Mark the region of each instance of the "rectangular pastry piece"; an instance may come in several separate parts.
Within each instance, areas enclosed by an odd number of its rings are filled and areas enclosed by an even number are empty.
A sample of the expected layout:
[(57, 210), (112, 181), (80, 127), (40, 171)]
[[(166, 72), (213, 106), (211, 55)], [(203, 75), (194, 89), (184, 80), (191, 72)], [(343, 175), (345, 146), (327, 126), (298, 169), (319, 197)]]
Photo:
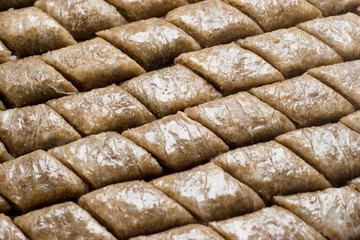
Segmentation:
[(0, 64), (3, 63), (7, 62), (8, 61), (14, 60), (17, 58), (14, 56), (12, 56), (12, 52), (4, 45), (2, 41), (0, 41)]
[(57, 22), (47, 14), (41, 10), (35, 7), (29, 7), (16, 10), (11, 9), (0, 13), (0, 38), (17, 57), (24, 57), (43, 53), (52, 50), (68, 46), (76, 43), (76, 42), (69, 32)]
[(12, 160), (14, 158), (10, 155), (12, 154), (9, 154), (6, 148), (2, 142), (0, 142), (0, 163)]
[(284, 78), (280, 72), (260, 57), (250, 51), (244, 49), (234, 43), (216, 46), (198, 51), (180, 54), (180, 56), (175, 59), (175, 63), (179, 63), (186, 66), (206, 79), (224, 94), (230, 94), (235, 93), (241, 90), (247, 90), (252, 87), (255, 87), (275, 82), (284, 80)]
[(275, 203), (289, 210), (299, 217), (329, 239), (333, 240), (360, 239), (360, 193), (349, 187), (344, 187), (342, 188), (331, 188), (316, 192), (307, 193), (303, 193), (287, 196), (279, 196), (275, 198)]
[(289, 211), (283, 208), (276, 206), (271, 206), (273, 207), (264, 208), (256, 212), (242, 216), (211, 223), (209, 225), (227, 239), (236, 240), (259, 240), (278, 239), (307, 240), (326, 240), (323, 236), (313, 228)]
[(220, 167), (213, 163), (209, 163), (196, 167), (190, 170), (169, 175), (153, 180), (151, 183), (167, 195), (174, 199), (202, 221), (207, 222), (217, 220), (221, 220), (251, 212), (258, 210), (264, 207), (264, 203), (258, 195), (250, 188), (237, 180), (227, 173), (223, 171)]
[(107, 132), (89, 136), (63, 146), (52, 149), (47, 152), (58, 159), (64, 164), (73, 170), (95, 189), (114, 183), (137, 179), (158, 177), (162, 173), (162, 169), (154, 158), (149, 153), (126, 138), (115, 132)]
[(16, 157), (40, 149), (47, 150), (54, 147), (63, 145), (76, 140), (82, 136), (71, 126), (54, 110), (48, 106), (43, 104), (38, 105), (12, 109), (0, 112), (0, 139), (5, 145), (11, 154)]
[(257, 36), (249, 37), (243, 40), (237, 41), (241, 46), (256, 53), (267, 61), (280, 71), (287, 78), (293, 77), (303, 73), (310, 68), (342, 62), (342, 58), (334, 50), (324, 43), (306, 32), (296, 27), (285, 29), (281, 29), (271, 32), (262, 34)]
[(237, 147), (247, 145), (261, 141), (269, 140), (280, 134), (290, 131), (295, 130), (294, 124), (284, 115), (245, 91), (216, 100), (202, 104), (198, 106), (185, 110), (185, 114), (189, 117), (199, 122), (214, 132), (224, 140), (230, 147)]
[(163, 165), (172, 170), (178, 171), (190, 168), (206, 162), (213, 157), (221, 153), (229, 150), (228, 146), (218, 137), (212, 132), (202, 125), (188, 118), (181, 111), (175, 115), (171, 115), (139, 127), (125, 131), (123, 135), (133, 141), (153, 154)]
[(73, 202), (65, 202), (67, 203), (58, 204), (38, 210), (32, 211), (24, 215), (16, 217), (14, 221), (32, 240), (57, 240), (59, 239), (64, 240), (87, 239), (115, 240), (117, 239), (95, 220), (90, 214)]
[(138, 126), (154, 120), (155, 118), (148, 109), (141, 104), (138, 100), (119, 87), (113, 84), (107, 87), (92, 90), (92, 91), (64, 97), (58, 99), (50, 100), (47, 104), (53, 108), (69, 122), (73, 126), (82, 133), (86, 135), (94, 134), (106, 131), (118, 131), (120, 132), (128, 128)]
[(285, 134), (277, 137), (276, 140), (288, 147), (304, 159), (327, 177), (330, 182), (335, 185), (339, 185), (353, 178), (360, 176), (360, 134), (353, 131), (342, 124), (339, 123), (335, 124), (329, 124), (319, 127), (315, 127), (305, 128), (291, 132)]
[(11, 218), (3, 214), (0, 214), (0, 239), (3, 240), (26, 240), (28, 239), (24, 234), (13, 222)]
[(331, 47), (341, 56), (346, 60), (351, 60), (360, 58), (360, 34), (359, 36), (360, 28), (360, 16), (353, 13), (346, 13), (348, 14), (337, 16), (333, 16), (325, 18), (321, 18), (299, 24), (298, 27), (314, 36), (322, 41)]
[(191, 37), (182, 30), (167, 21), (157, 18), (152, 18), (135, 22), (111, 29), (98, 32), (97, 35), (108, 41), (120, 49), (138, 62), (143, 67), (147, 70), (155, 69), (171, 63), (176, 57), (182, 53), (192, 51), (199, 50), (200, 48), (199, 44)]
[(124, 15), (128, 20), (133, 21), (155, 17), (161, 17), (171, 10), (186, 4), (189, 2), (186, 0), (105, 0), (116, 7), (120, 13)]
[(25, 212), (62, 201), (66, 201), (78, 198), (82, 195), (87, 193), (88, 187), (80, 178), (66, 167), (60, 162), (49, 154), (40, 149), (36, 151), (0, 165), (0, 194), (10, 201), (16, 208), (22, 212)]
[(349, 182), (349, 186), (355, 189), (360, 192), (360, 177), (355, 179), (354, 179), (350, 181)]
[(30, 57), (5, 63), (0, 65), (0, 93), (8, 105), (12, 107), (20, 107), (28, 105), (39, 104), (51, 99), (73, 94), (77, 93), (78, 91), (71, 83), (52, 67), (47, 64), (38, 57)]
[(351, 114), (340, 119), (340, 122), (357, 132), (360, 133), (360, 111), (358, 111)]
[(117, 11), (115, 7), (102, 0), (37, 0), (34, 5), (47, 13), (51, 16), (69, 31), (75, 39), (88, 39), (93, 37), (97, 31), (119, 26), (127, 23), (124, 17)]
[(325, 17), (332, 15), (336, 15), (341, 14), (355, 10), (360, 4), (360, 0), (307, 0), (312, 4), (316, 6), (316, 7), (320, 9)]
[(360, 108), (360, 60), (356, 60), (358, 61), (353, 61), (326, 66), (321, 67), (308, 70), (309, 74), (326, 84), (340, 93), (353, 104), (358, 108)]
[(180, 65), (174, 65), (174, 66), (158, 70), (143, 74), (122, 84), (121, 87), (134, 96), (141, 102), (153, 113), (160, 118), (167, 115), (174, 114), (178, 111), (184, 110), (185, 108), (193, 106), (216, 99), (223, 96), (203, 79), (184, 66)]
[(217, 164), (234, 177), (249, 186), (263, 198), (268, 203), (273, 196), (282, 195), (286, 195), (294, 193), (321, 190), (332, 186), (319, 172), (309, 165), (302, 159), (285, 147), (273, 141), (261, 143), (247, 147), (240, 148), (218, 156), (212, 160)]
[(228, 43), (241, 38), (259, 34), (263, 32), (259, 26), (250, 18), (235, 8), (219, 0), (207, 0), (197, 3), (183, 6), (169, 12), (166, 16), (166, 20), (181, 28), (199, 42), (202, 47), (210, 47), (215, 45)]
[[(0, 213), (5, 213), (11, 210), (12, 209), (10, 204), (8, 203), (6, 199), (4, 199), (1, 195), (0, 197)], [(4, 239), (2, 238), (1, 237), (1, 233), (0, 235), (0, 239)]]
[(57, 69), (76, 86), (81, 90), (90, 90), (94, 88), (104, 87), (113, 83), (118, 83), (121, 81), (126, 80), (144, 73), (144, 71), (136, 62), (116, 48), (101, 38), (96, 38), (91, 40), (85, 41), (69, 47), (46, 53), (42, 57), (43, 60)]
[(101, 223), (113, 232), (119, 240), (124, 240), (136, 236), (146, 234), (151, 234), (171, 228), (196, 222), (188, 211), (183, 208), (183, 207), (150, 184), (142, 181), (133, 181), (108, 186), (83, 196), (79, 200), (79, 205), (85, 209)]
[(338, 120), (342, 117), (355, 111), (355, 108), (346, 99), (329, 87), (309, 75), (305, 74), (285, 81), (251, 89), (250, 92), (260, 99), (286, 115), (300, 127), (305, 127), (314, 125), (318, 125)]
[(157, 240), (161, 239), (166, 240), (182, 240), (180, 239), (187, 240), (225, 240), (220, 235), (209, 227), (203, 225), (197, 224), (192, 224), (176, 228), (156, 234), (145, 236), (141, 236), (129, 239), (132, 240)]
[(305, 0), (272, 0), (268, 1), (260, 0), (223, 0), (226, 2), (237, 8), (249, 16), (257, 22), (262, 28), (266, 32), (275, 30), (280, 28), (284, 28), (291, 27), (299, 23), (316, 18), (322, 17), (321, 11)]

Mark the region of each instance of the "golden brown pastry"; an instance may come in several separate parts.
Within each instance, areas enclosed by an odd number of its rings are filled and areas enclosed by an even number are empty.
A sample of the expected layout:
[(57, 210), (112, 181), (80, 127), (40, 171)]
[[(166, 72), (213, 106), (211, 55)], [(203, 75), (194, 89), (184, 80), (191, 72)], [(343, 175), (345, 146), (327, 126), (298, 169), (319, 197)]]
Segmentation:
[(88, 39), (94, 36), (97, 31), (119, 26), (128, 23), (123, 16), (117, 11), (115, 7), (102, 0), (37, 0), (34, 5), (46, 12), (56, 20), (70, 32), (75, 39)]
[(52, 155), (58, 159), (64, 164), (75, 171), (80, 176), (89, 183), (92, 188), (96, 189), (113, 183), (137, 179), (158, 177), (162, 173), (162, 169), (154, 158), (146, 151), (129, 140), (117, 133), (113, 132), (107, 132), (87, 137), (60, 147), (55, 148), (47, 151)]
[(333, 240), (360, 239), (360, 193), (349, 187), (344, 187), (342, 188), (331, 188), (316, 192), (310, 193), (303, 193), (287, 196), (281, 196), (275, 197), (275, 203), (291, 211), (326, 237)]
[(360, 177), (357, 178), (350, 181), (349, 182), (349, 186), (355, 189), (360, 192)]
[(242, 216), (229, 219), (217, 222), (210, 223), (210, 226), (220, 233), (223, 236), (227, 239), (236, 240), (257, 240), (280, 239), (305, 240), (326, 240), (323, 236), (312, 227), (307, 224), (295, 215), (288, 211), (278, 206), (271, 206), (273, 207), (263, 208), (262, 210)]
[(360, 30), (360, 16), (353, 13), (347, 13), (347, 14), (338, 16), (334, 16), (325, 18), (321, 18), (299, 24), (298, 27), (316, 37), (331, 47), (341, 56), (346, 60), (351, 60), (360, 58), (360, 38), (359, 34)]
[(0, 194), (7, 198), (16, 208), (22, 212), (26, 212), (35, 209), (48, 205), (63, 201), (75, 199), (88, 192), (88, 187), (78, 176), (67, 168), (60, 162), (49, 154), (40, 149), (36, 151), (13, 160), (4, 163), (0, 165)]
[(54, 67), (70, 80), (81, 90), (90, 90), (94, 88), (104, 87), (113, 83), (118, 83), (121, 81), (126, 80), (139, 75), (143, 73), (144, 71), (136, 62), (116, 48), (101, 38), (95, 38), (72, 46), (47, 53), (42, 56), (43, 60)]
[(206, 79), (223, 93), (227, 95), (228, 94), (235, 93), (241, 90), (248, 90), (249, 88), (284, 80), (284, 78), (281, 73), (265, 61), (260, 57), (253, 53), (240, 47), (234, 43), (229, 43), (231, 44), (221, 45), (204, 49), (199, 51), (184, 53), (175, 59), (175, 63), (179, 63), (186, 66), (202, 76)]
[(73, 94), (77, 93), (78, 91), (74, 86), (52, 67), (48, 65), (38, 57), (30, 57), (5, 63), (0, 65), (0, 93), (8, 105), (12, 107), (20, 107), (28, 105), (39, 104), (51, 99)]
[(243, 40), (237, 41), (241, 46), (254, 52), (262, 57), (280, 71), (287, 78), (293, 77), (301, 74), (310, 68), (342, 62), (342, 58), (331, 48), (324, 43), (313, 36), (298, 28), (294, 27), (286, 29), (281, 29), (271, 32), (262, 34), (257, 36), (249, 37)]
[(0, 13), (0, 38), (17, 57), (27, 57), (25, 56), (40, 54), (52, 50), (68, 46), (76, 43), (76, 42), (69, 32), (51, 17), (41, 10), (35, 7), (29, 7), (16, 10), (11, 9)]
[(172, 170), (179, 171), (207, 162), (211, 158), (221, 153), (229, 150), (228, 146), (218, 137), (212, 132), (197, 122), (190, 119), (180, 112), (174, 115), (171, 115), (139, 127), (125, 131), (123, 135), (153, 154), (163, 165)]
[(308, 73), (342, 94), (344, 96), (353, 104), (358, 108), (360, 108), (360, 60), (356, 60), (358, 61), (353, 61), (326, 66), (321, 67), (308, 70)]
[(214, 132), (219, 136), (231, 147), (237, 147), (271, 139), (276, 136), (289, 131), (295, 130), (294, 124), (284, 115), (245, 91), (216, 100), (185, 110), (185, 114), (189, 117), (199, 122)]
[(134, 59), (143, 67), (147, 70), (155, 69), (171, 63), (173, 59), (182, 53), (192, 51), (199, 50), (200, 48), (199, 44), (191, 37), (183, 31), (172, 24), (159, 18), (151, 18), (149, 19), (135, 22), (111, 29), (98, 32), (97, 35), (103, 38), (122, 50), (124, 52)]
[(316, 7), (320, 9), (325, 17), (332, 15), (336, 15), (352, 11), (356, 9), (360, 4), (360, 0), (307, 0), (312, 4), (316, 6)]
[(104, 88), (95, 89), (89, 92), (82, 93), (71, 96), (63, 97), (58, 99), (50, 100), (47, 104), (53, 108), (80, 132), (86, 135), (94, 134), (106, 131), (118, 131), (120, 132), (128, 128), (138, 126), (154, 120), (155, 118), (138, 100), (119, 87), (114, 84)]
[(309, 75), (305, 74), (282, 82), (251, 89), (250, 92), (260, 99), (286, 115), (300, 127), (304, 127), (321, 124), (337, 120), (346, 115), (352, 113), (355, 109), (346, 99), (329, 87)]
[(141, 101), (153, 113), (160, 118), (167, 115), (173, 114), (186, 108), (216, 99), (222, 97), (222, 95), (203, 79), (182, 65), (174, 65), (176, 66), (169, 67), (143, 74), (122, 84), (121, 87)]
[(77, 131), (71, 126), (54, 110), (48, 106), (43, 104), (38, 105), (12, 109), (0, 112), (0, 139), (5, 145), (11, 154), (16, 157), (40, 149), (47, 150), (54, 147), (63, 145), (76, 140), (81, 137)]
[[(7, 201), (1, 196), (0, 197), (0, 213), (5, 213), (11, 210), (11, 207)], [(1, 237), (1, 233), (0, 235), (0, 239), (2, 239)]]
[(0, 214), (0, 240), (27, 240), (27, 238), (24, 234), (13, 222), (10, 217), (7, 216), (3, 214)]
[(10, 155), (2, 142), (0, 142), (0, 163), (12, 160), (14, 158), (11, 155), (11, 153)]
[(133, 21), (154, 17), (161, 17), (171, 10), (175, 8), (179, 7), (188, 3), (188, 0), (105, 0), (116, 7), (120, 13), (122, 13), (128, 20)]
[(319, 127), (313, 127), (297, 130), (277, 137), (276, 140), (288, 147), (304, 159), (327, 177), (327, 178), (332, 184), (337, 185), (341, 184), (353, 178), (360, 176), (360, 134), (357, 133), (351, 130), (342, 124), (336, 123), (338, 124), (329, 124)]
[(178, 202), (201, 220), (207, 222), (217, 220), (221, 220), (251, 212), (258, 210), (264, 207), (264, 203), (258, 195), (250, 188), (244, 184), (238, 181), (215, 164), (210, 162), (204, 165), (199, 166), (187, 171), (172, 174), (156, 179), (151, 182), (154, 186)]
[(273, 196), (280, 195), (286, 195), (294, 193), (320, 190), (331, 187), (330, 183), (316, 170), (295, 154), (285, 147), (274, 141), (261, 143), (247, 147), (240, 148), (218, 156), (212, 160), (217, 164), (240, 181), (248, 185), (264, 199), (268, 202)]
[(79, 205), (85, 209), (101, 223), (113, 232), (117, 238), (121, 240), (144, 234), (151, 234), (171, 228), (196, 222), (188, 211), (186, 211), (183, 207), (150, 184), (142, 181), (132, 181), (130, 182), (122, 183), (111, 185), (95, 191), (83, 196), (79, 199)]
[(340, 122), (344, 124), (355, 131), (359, 133), (360, 133), (360, 111), (358, 111), (340, 119)]
[(0, 64), (3, 63), (7, 62), (8, 61), (14, 60), (17, 58), (14, 56), (12, 56), (12, 52), (1, 42), (3, 41), (0, 41)]
[(260, 0), (225, 0), (226, 3), (228, 3), (237, 8), (249, 16), (257, 22), (262, 28), (266, 32), (275, 30), (281, 28), (285, 28), (290, 27), (302, 22), (316, 18), (322, 17), (321, 11), (305, 0), (272, 0), (268, 1)]
[(220, 44), (228, 43), (237, 39), (262, 33), (263, 32), (259, 26), (250, 18), (235, 8), (219, 0), (207, 0), (197, 3), (183, 6), (169, 12), (166, 16), (166, 20), (181, 28), (199, 42), (202, 47), (209, 47)]
[(83, 239), (116, 240), (116, 238), (110, 233), (93, 218), (92, 218), (90, 214), (73, 202), (65, 202), (67, 203), (58, 204), (38, 210), (32, 211), (24, 215), (16, 217), (13, 221), (33, 240), (70, 240)]
[(225, 240), (220, 235), (209, 227), (203, 225), (197, 224), (192, 224), (176, 228), (163, 232), (156, 234), (145, 236), (141, 236), (129, 239), (132, 240), (160, 240), (158, 239), (167, 240), (179, 240), (183, 239), (190, 240)]

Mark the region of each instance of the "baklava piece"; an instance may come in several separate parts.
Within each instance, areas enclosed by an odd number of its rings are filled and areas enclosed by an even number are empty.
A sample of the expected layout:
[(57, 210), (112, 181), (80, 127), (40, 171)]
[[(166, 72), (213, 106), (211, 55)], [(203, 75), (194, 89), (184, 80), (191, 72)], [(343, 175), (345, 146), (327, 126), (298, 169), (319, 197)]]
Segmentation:
[(187, 32), (199, 42), (202, 47), (209, 47), (220, 44), (228, 43), (237, 39), (262, 33), (263, 32), (259, 26), (250, 18), (235, 8), (219, 0), (206, 0), (195, 4), (185, 5), (169, 12), (166, 16), (166, 20), (172, 23)]
[(7, 62), (8, 61), (14, 60), (17, 58), (14, 56), (12, 56), (12, 52), (1, 42), (3, 41), (0, 41), (0, 64), (3, 63)]
[(247, 145), (261, 141), (270, 140), (276, 136), (296, 129), (293, 123), (284, 115), (245, 91), (239, 93), (232, 95), (185, 110), (185, 114), (189, 117), (199, 122), (214, 132), (219, 136), (231, 147), (237, 147)]
[(13, 204), (16, 208), (22, 212), (24, 212), (63, 201), (75, 199), (88, 192), (88, 187), (78, 176), (67, 168), (60, 162), (49, 154), (40, 149), (36, 151), (13, 160), (4, 163), (0, 165), (0, 193)]
[(0, 214), (0, 239), (3, 240), (26, 240), (28, 239), (24, 234), (13, 222), (10, 217), (7, 216), (3, 214)]
[(325, 17), (332, 15), (336, 15), (341, 14), (348, 12), (354, 11), (360, 4), (360, 0), (308, 0), (311, 4), (315, 5), (318, 9), (320, 9)]
[[(0, 213), (5, 213), (11, 210), (11, 206), (1, 195), (0, 197)], [(2, 238), (1, 237), (1, 233), (0, 235), (0, 239), (4, 239)]]
[(287, 196), (281, 196), (275, 197), (275, 203), (291, 211), (326, 237), (330, 239), (360, 239), (360, 193), (349, 187), (344, 187), (342, 188), (331, 188), (316, 192), (308, 193), (303, 193)]
[(132, 240), (157, 240), (161, 239), (166, 240), (182, 240), (180, 239), (187, 240), (224, 240), (220, 235), (209, 227), (203, 225), (197, 224), (192, 224), (185, 226), (176, 228), (163, 232), (156, 234), (145, 236), (141, 236), (129, 239)]
[(144, 71), (136, 62), (116, 48), (101, 38), (96, 38), (72, 46), (47, 53), (42, 56), (43, 60), (54, 67), (70, 80), (81, 90), (90, 90), (94, 88), (104, 87), (110, 84), (126, 80), (144, 73)]
[(210, 162), (204, 165), (199, 166), (187, 171), (169, 175), (156, 179), (151, 182), (154, 186), (178, 202), (198, 218), (205, 222), (217, 220), (221, 220), (251, 212), (258, 210), (264, 207), (264, 203), (258, 195), (250, 188), (237, 180), (223, 170), (215, 164)]
[(20, 107), (28, 105), (39, 104), (51, 99), (73, 94), (77, 93), (78, 91), (74, 86), (52, 67), (48, 65), (38, 57), (30, 57), (6, 63), (0, 65), (0, 93), (8, 105), (12, 107)]
[(10, 155), (2, 142), (0, 142), (0, 163), (8, 161), (13, 159), (13, 157), (11, 155), (11, 153)]
[(342, 94), (347, 99), (352, 103), (358, 108), (360, 108), (360, 60), (356, 61), (352, 61), (328, 66), (325, 66), (308, 70), (308, 73)]
[(314, 125), (318, 125), (332, 121), (336, 121), (342, 117), (355, 111), (355, 109), (348, 101), (335, 91), (311, 76), (307, 75), (303, 75), (282, 82), (251, 89), (250, 92), (279, 111), (283, 113), (301, 127), (305, 127)]
[(87, 135), (108, 131), (118, 131), (120, 132), (128, 128), (145, 124), (155, 119), (151, 112), (144, 107), (139, 101), (127, 92), (114, 84), (107, 87), (92, 90), (92, 91), (64, 97), (58, 99), (50, 100), (47, 104), (53, 108), (80, 132)]
[(128, 20), (133, 21), (155, 17), (161, 17), (171, 10), (184, 5), (189, 2), (186, 0), (105, 0), (116, 7), (120, 13), (122, 13)]
[(261, 143), (247, 147), (240, 148), (226, 153), (216, 157), (213, 161), (234, 177), (251, 187), (256, 192), (268, 203), (273, 196), (282, 195), (286, 195), (294, 193), (321, 190), (332, 186), (322, 175), (291, 151), (278, 143), (271, 141), (265, 143)]
[(114, 183), (136, 179), (151, 178), (157, 177), (162, 173), (162, 169), (154, 158), (146, 151), (129, 140), (117, 133), (113, 132), (107, 132), (87, 137), (60, 147), (55, 148), (47, 151), (52, 155), (58, 159), (67, 166), (72, 169), (95, 189)]
[(18, 8), (25, 7), (33, 5), (33, 3), (37, 0), (0, 0), (0, 10), (3, 10), (11, 8)]
[(340, 122), (344, 124), (355, 131), (359, 133), (360, 133), (360, 111), (358, 111), (354, 113), (340, 119)]
[(128, 23), (123, 16), (117, 11), (115, 7), (102, 0), (39, 0), (33, 5), (46, 12), (56, 20), (72, 34), (75, 39), (88, 39), (94, 36), (97, 31), (119, 26)]
[(175, 63), (179, 63), (189, 68), (202, 76), (206, 79), (224, 94), (228, 94), (235, 93), (241, 90), (248, 90), (249, 88), (284, 80), (284, 78), (280, 72), (261, 58), (252, 52), (244, 49), (234, 43), (229, 43), (231, 44), (222, 45), (204, 49), (199, 51), (181, 54), (178, 58), (175, 59)]
[(355, 189), (360, 192), (360, 177), (355, 179), (354, 179), (350, 181), (349, 182), (349, 186)]
[(33, 151), (39, 149), (47, 150), (51, 148), (63, 145), (76, 140), (81, 137), (77, 131), (71, 126), (54, 110), (48, 106), (43, 104), (32, 106), (7, 110), (0, 113), (0, 139), (5, 145), (11, 154), (16, 157)]
[(343, 15), (317, 19), (303, 23), (299, 24), (298, 27), (314, 36), (322, 41), (331, 47), (341, 56), (346, 60), (351, 60), (360, 58), (360, 34), (359, 36), (360, 28), (360, 16), (353, 13), (348, 13)]
[(115, 46), (119, 48), (135, 60), (143, 67), (147, 70), (158, 68), (171, 63), (173, 59), (182, 53), (198, 50), (200, 49), (199, 44), (191, 37), (182, 30), (168, 22), (158, 18), (151, 18), (147, 20), (143, 20), (127, 24), (126, 25), (98, 32), (97, 35), (107, 40)]
[(16, 217), (14, 221), (32, 240), (56, 240), (60, 239), (65, 240), (84, 239), (115, 240), (117, 239), (95, 220), (90, 214), (73, 202), (68, 202), (59, 204), (33, 211), (21, 216)]
[(189, 212), (176, 202), (154, 187), (150, 184), (142, 181), (133, 181), (108, 186), (83, 196), (79, 200), (79, 205), (85, 209), (101, 223), (113, 232), (119, 240), (124, 240), (138, 235), (151, 234), (171, 228), (181, 226), (195, 222), (195, 220)]
[(321, 11), (305, 0), (272, 0), (268, 1), (260, 0), (224, 0), (228, 3), (237, 8), (249, 16), (257, 22), (262, 28), (266, 32), (275, 30), (281, 28), (285, 28), (290, 27), (302, 22), (316, 18), (322, 17)]
[(297, 130), (277, 137), (276, 140), (288, 147), (314, 167), (319, 171), (324, 174), (331, 183), (335, 185), (341, 184), (353, 178), (360, 176), (360, 134), (353, 131), (342, 124), (336, 123), (338, 124), (329, 124), (319, 127), (313, 127)]
[(263, 58), (283, 73), (286, 78), (292, 77), (301, 74), (310, 68), (342, 62), (342, 58), (330, 47), (315, 37), (300, 29), (295, 27), (285, 29), (281, 29), (271, 32), (262, 34), (257, 36), (249, 37), (243, 40), (239, 40), (238, 42), (241, 46), (254, 52)]
[(203, 79), (182, 65), (176, 65), (174, 66), (143, 74), (122, 84), (121, 87), (138, 99), (158, 117), (162, 117), (168, 115), (173, 114), (186, 108), (216, 99), (223, 96)]
[(277, 206), (272, 206), (253, 213), (238, 217), (217, 222), (210, 223), (210, 226), (227, 239), (236, 240), (257, 240), (280, 239), (285, 239), (302, 240), (306, 239), (317, 240), (326, 240), (323, 236), (313, 228), (289, 211)]
[(228, 146), (218, 137), (212, 132), (197, 122), (194, 121), (185, 116), (181, 111), (175, 115), (168, 116), (161, 119), (139, 127), (125, 131), (123, 135), (152, 153), (163, 165), (172, 170), (179, 171), (201, 164), (207, 161), (211, 158), (221, 153), (229, 150)]
[(35, 7), (30, 7), (16, 10), (11, 9), (0, 13), (0, 38), (7, 46), (10, 50), (14, 52), (17, 57), (27, 57), (25, 56), (40, 54), (52, 50), (68, 46), (76, 43), (76, 42), (69, 32), (51, 17), (41, 10)]

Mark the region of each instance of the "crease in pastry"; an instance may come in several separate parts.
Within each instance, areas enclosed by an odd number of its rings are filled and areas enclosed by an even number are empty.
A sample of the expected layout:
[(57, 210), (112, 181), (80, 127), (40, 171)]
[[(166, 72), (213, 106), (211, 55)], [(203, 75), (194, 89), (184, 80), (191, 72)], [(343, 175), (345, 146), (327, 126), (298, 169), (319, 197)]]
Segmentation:
[(4, 44), (0, 39), (0, 64), (13, 60), (17, 59), (16, 58), (16, 56), (13, 56), (11, 51), (10, 51)]
[(37, 0), (0, 0), (0, 10), (5, 10), (11, 8), (18, 8), (27, 7), (33, 5), (33, 3)]

